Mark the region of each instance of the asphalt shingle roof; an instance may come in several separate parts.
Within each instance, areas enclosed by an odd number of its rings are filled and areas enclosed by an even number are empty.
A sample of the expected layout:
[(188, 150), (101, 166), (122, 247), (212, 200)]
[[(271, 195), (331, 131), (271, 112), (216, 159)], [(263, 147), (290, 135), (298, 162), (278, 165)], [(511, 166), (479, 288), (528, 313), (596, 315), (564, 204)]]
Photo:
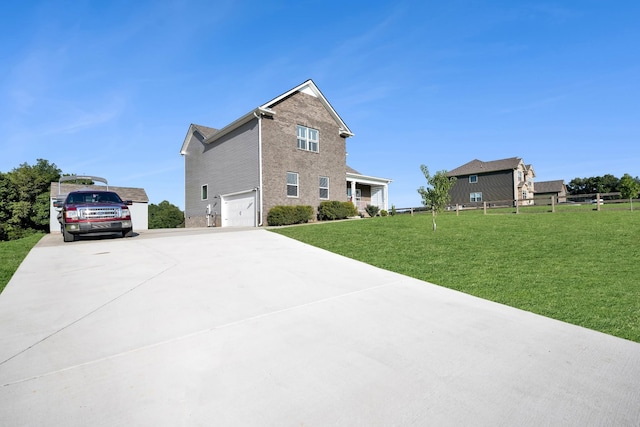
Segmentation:
[(562, 192), (563, 188), (564, 182), (563, 180), (555, 180), (551, 181), (546, 181), (536, 182), (534, 192), (537, 193), (551, 193)]
[(510, 158), (486, 162), (476, 159), (473, 160), (459, 167), (452, 170), (447, 173), (448, 176), (458, 176), (474, 174), (516, 169), (521, 161), (521, 158), (517, 157)]

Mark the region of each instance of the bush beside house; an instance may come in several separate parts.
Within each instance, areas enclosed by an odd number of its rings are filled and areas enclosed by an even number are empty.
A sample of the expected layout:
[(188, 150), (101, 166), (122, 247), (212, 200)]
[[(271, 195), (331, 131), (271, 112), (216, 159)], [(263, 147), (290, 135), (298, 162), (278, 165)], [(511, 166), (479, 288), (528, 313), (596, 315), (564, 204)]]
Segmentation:
[(277, 226), (297, 224), (306, 223), (313, 218), (314, 211), (312, 206), (305, 205), (295, 206), (284, 206), (278, 205), (270, 209), (267, 216), (267, 222), (269, 226)]

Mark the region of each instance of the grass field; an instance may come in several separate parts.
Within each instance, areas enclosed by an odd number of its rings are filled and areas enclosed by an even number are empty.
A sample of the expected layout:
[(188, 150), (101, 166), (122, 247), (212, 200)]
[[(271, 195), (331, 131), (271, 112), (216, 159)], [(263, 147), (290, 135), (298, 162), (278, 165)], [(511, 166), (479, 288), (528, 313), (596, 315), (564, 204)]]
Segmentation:
[(20, 264), (32, 248), (45, 234), (39, 233), (18, 240), (8, 241), (0, 241), (0, 293), (2, 292)]
[(278, 233), (379, 267), (487, 299), (634, 341), (640, 342), (640, 211), (594, 211), (589, 209), (568, 213), (518, 215), (512, 214), (483, 215), (481, 210), (462, 214), (446, 213), (438, 216), (438, 229), (433, 233), (430, 214), (404, 215), (273, 229)]

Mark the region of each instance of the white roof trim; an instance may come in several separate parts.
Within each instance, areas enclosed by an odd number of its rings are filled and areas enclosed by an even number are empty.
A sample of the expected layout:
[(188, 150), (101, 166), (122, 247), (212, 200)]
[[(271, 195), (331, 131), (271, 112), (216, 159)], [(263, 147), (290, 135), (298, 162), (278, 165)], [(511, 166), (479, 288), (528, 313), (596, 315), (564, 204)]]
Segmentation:
[(347, 172), (346, 177), (346, 181), (355, 181), (359, 183), (378, 185), (388, 185), (393, 180), (384, 178), (369, 176), (358, 174)]
[(274, 104), (296, 92), (302, 92), (319, 98), (332, 117), (338, 122), (340, 129), (340, 135), (346, 137), (354, 136), (346, 124), (337, 113), (315, 84), (311, 79), (309, 79), (303, 83), (284, 93), (259, 107), (260, 108), (269, 108)]

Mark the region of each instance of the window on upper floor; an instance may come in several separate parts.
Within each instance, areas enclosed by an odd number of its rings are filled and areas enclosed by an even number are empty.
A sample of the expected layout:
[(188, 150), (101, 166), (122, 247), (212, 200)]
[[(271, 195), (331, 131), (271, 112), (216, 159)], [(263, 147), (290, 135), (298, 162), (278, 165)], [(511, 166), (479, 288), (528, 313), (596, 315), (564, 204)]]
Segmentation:
[(202, 185), (201, 190), (201, 200), (207, 200), (208, 198), (208, 185)]
[(482, 202), (482, 192), (473, 192), (471, 193), (470, 194), (470, 202)]
[(318, 130), (298, 125), (297, 128), (297, 147), (300, 149), (315, 152), (319, 152), (319, 132)]
[(319, 179), (319, 198), (322, 199), (329, 199), (329, 179), (328, 177), (320, 176)]
[(292, 172), (287, 172), (287, 196), (290, 197), (298, 197), (298, 173)]
[(470, 175), (469, 178), (469, 183), (476, 183), (478, 180), (478, 176), (476, 175)]

